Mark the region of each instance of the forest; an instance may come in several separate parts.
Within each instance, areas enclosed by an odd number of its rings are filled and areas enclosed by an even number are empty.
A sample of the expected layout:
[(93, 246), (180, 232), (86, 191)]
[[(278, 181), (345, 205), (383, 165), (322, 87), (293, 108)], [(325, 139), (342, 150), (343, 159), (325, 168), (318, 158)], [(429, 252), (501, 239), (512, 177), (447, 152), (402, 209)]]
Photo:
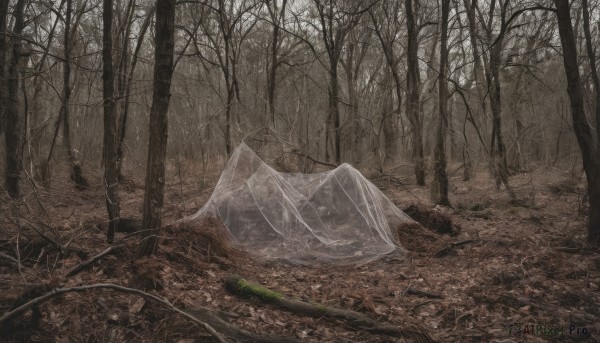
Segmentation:
[(600, 81), (598, 63), (600, 40), (600, 0), (0, 0), (0, 342), (425, 342), (600, 341)]

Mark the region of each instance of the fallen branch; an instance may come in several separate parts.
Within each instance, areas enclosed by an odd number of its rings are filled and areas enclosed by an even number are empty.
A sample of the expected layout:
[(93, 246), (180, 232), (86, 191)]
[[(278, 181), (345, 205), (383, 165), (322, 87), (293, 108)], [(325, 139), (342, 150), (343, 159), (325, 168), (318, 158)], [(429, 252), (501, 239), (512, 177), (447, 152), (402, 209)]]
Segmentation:
[(445, 256), (453, 249), (457, 247), (471, 243), (475, 242), (478, 240), (470, 239), (460, 241), (451, 243), (451, 244), (436, 252), (435, 257), (441, 257)]
[(569, 253), (576, 253), (586, 255), (592, 255), (597, 254), (599, 253), (595, 251), (582, 248), (562, 247), (557, 248), (558, 251)]
[(435, 339), (417, 324), (409, 324), (405, 322), (401, 327), (387, 323), (381, 323), (359, 312), (343, 309), (335, 308), (288, 298), (279, 293), (248, 282), (239, 276), (235, 275), (231, 275), (224, 279), (226, 289), (232, 293), (239, 296), (249, 298), (256, 298), (263, 302), (276, 305), (281, 308), (298, 314), (321, 318), (326, 317), (333, 319), (342, 320), (351, 327), (357, 329), (361, 329), (372, 333), (412, 339), (417, 342), (435, 342)]
[(258, 335), (237, 327), (219, 317), (220, 313), (203, 308), (190, 308), (188, 309), (184, 309), (184, 311), (205, 322), (227, 337), (235, 339), (238, 342), (276, 343), (288, 343), (297, 342), (297, 340), (291, 337), (273, 336), (264, 336)]
[(11, 256), (1, 253), (0, 252), (0, 257), (6, 259), (15, 263), (19, 269), (23, 267), (19, 261)]
[(419, 296), (421, 296), (434, 299), (442, 299), (443, 297), (442, 295), (435, 293), (433, 293), (416, 289), (412, 288), (409, 287), (406, 291), (405, 293), (408, 294)]
[(120, 249), (120, 246), (111, 246), (106, 249), (98, 254), (90, 258), (76, 266), (72, 268), (66, 273), (66, 277), (70, 277), (75, 275), (82, 271), (91, 265), (98, 260), (107, 255), (114, 253)]
[(316, 159), (309, 155), (301, 152), (300, 153), (299, 149), (292, 149), (292, 153), (293, 153), (298, 156), (303, 157), (315, 163), (330, 167), (337, 168), (339, 165), (332, 163), (327, 162)]
[(82, 292), (93, 289), (109, 289), (125, 293), (137, 295), (154, 301), (162, 305), (166, 308), (174, 312), (179, 314), (193, 322), (203, 327), (216, 339), (222, 343), (226, 343), (225, 339), (212, 327), (208, 324), (202, 321), (190, 314), (177, 308), (165, 299), (139, 290), (114, 284), (91, 284), (93, 285), (88, 285), (63, 288), (57, 288), (43, 295), (33, 299), (11, 311), (4, 314), (0, 319), (0, 324), (24, 313), (31, 308), (39, 304), (66, 293), (73, 292)]

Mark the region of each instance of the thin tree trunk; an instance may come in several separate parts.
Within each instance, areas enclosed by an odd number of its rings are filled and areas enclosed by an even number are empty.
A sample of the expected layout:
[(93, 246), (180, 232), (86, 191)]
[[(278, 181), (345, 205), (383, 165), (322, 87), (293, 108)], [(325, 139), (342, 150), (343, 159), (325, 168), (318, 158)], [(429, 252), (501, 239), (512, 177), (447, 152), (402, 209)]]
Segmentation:
[(420, 99), (419, 82), (418, 49), (418, 30), (416, 20), (416, 14), (413, 6), (419, 0), (405, 0), (407, 28), (408, 29), (407, 74), (407, 91), (408, 95), (407, 106), (407, 115), (411, 124), (413, 132), (412, 146), (413, 148), (413, 158), (415, 165), (415, 170), (416, 180), (418, 185), (425, 185), (425, 167), (423, 145), (423, 137), (419, 103)]
[(117, 227), (120, 214), (120, 210), (118, 194), (117, 126), (115, 111), (114, 84), (112, 53), (112, 33), (113, 11), (113, 4), (112, 0), (104, 0), (103, 7), (103, 85), (104, 111), (104, 139), (103, 150), (104, 180), (106, 203), (109, 220), (109, 226), (107, 234), (107, 242), (112, 243), (114, 239), (114, 235)]
[(337, 59), (336, 62), (331, 66), (332, 70), (330, 72), (330, 89), (331, 93), (330, 104), (330, 114), (332, 117), (333, 124), (333, 128), (332, 133), (333, 133), (334, 157), (336, 164), (341, 164), (341, 136), (339, 101), (339, 89), (338, 80), (337, 63)]
[[(342, 64), (345, 70), (346, 80), (348, 91), (348, 108), (351, 126), (351, 139), (350, 141), (353, 147), (354, 155), (353, 157), (355, 162), (359, 162), (360, 151), (358, 150), (360, 126), (358, 114), (358, 100), (356, 92), (356, 76), (354, 72), (355, 56), (354, 57), (356, 45), (352, 44), (346, 49), (346, 61)], [(356, 61), (357, 64), (361, 62)]]
[(162, 210), (164, 198), (165, 172), (165, 167), (168, 133), (168, 110), (169, 106), (171, 81), (173, 70), (175, 10), (176, 0), (157, 0), (156, 7), (154, 84), (153, 91), (153, 98), (150, 116), (150, 127), (149, 144), (146, 174), (143, 221), (143, 227), (147, 232), (139, 250), (139, 256), (151, 255), (156, 251), (162, 219)]
[(5, 138), (6, 154), (5, 177), (5, 188), (9, 195), (15, 198), (20, 197), (20, 187), (19, 182), (21, 174), (22, 168), (20, 148), (21, 138), (21, 123), (18, 104), (19, 76), (18, 66), (21, 55), (22, 44), (20, 37), (24, 27), (24, 20), (23, 13), (25, 5), (25, 0), (18, 0), (13, 14), (15, 19), (12, 42), (12, 55), (8, 64), (7, 78), (7, 96), (5, 108)]
[(273, 128), (275, 125), (275, 102), (276, 80), (276, 75), (278, 63), (278, 56), (280, 45), (280, 25), (282, 24), (287, 4), (287, 0), (282, 0), (281, 8), (278, 12), (277, 0), (272, 0), (273, 4), (273, 9), (268, 1), (267, 6), (271, 19), (273, 22), (273, 32), (271, 46), (271, 61), (269, 69), (269, 75), (267, 80), (268, 96), (268, 106)]
[(75, 183), (77, 189), (85, 189), (89, 187), (89, 185), (82, 172), (81, 165), (75, 156), (71, 141), (69, 119), (69, 104), (72, 90), (70, 83), (71, 66), (70, 62), (71, 50), (71, 44), (70, 40), (71, 32), (72, 4), (73, 1), (67, 0), (67, 5), (65, 17), (64, 40), (63, 86), (61, 107), (59, 116), (63, 119), (63, 137), (69, 162), (71, 167), (71, 178)]
[(448, 56), (448, 49), (447, 45), (448, 35), (448, 16), (450, 0), (442, 0), (442, 7), (440, 51), (440, 59), (439, 78), (438, 82), (439, 88), (439, 100), (438, 98), (439, 110), (438, 125), (436, 135), (436, 142), (434, 152), (434, 179), (432, 185), (432, 200), (437, 204), (445, 206), (450, 206), (448, 195), (448, 179), (446, 171), (446, 163), (447, 165), (445, 146), (446, 137), (448, 122), (448, 110), (447, 106), (448, 98), (447, 72)]
[(6, 75), (7, 71), (6, 66), (6, 57), (7, 37), (6, 33), (7, 23), (7, 19), (9, 0), (0, 0), (0, 134), (5, 131), (4, 124), (5, 126), (6, 98)]
[(397, 153), (396, 148), (396, 138), (393, 117), (394, 119), (393, 96), (393, 85), (391, 75), (386, 73), (383, 82), (382, 89), (384, 89), (383, 113), (382, 113), (384, 141), (385, 141), (385, 152), (382, 166), (388, 158), (393, 158)]
[(225, 139), (226, 153), (229, 158), (232, 153), (233, 147), (231, 135), (233, 118), (232, 120), (232, 108), (233, 102), (235, 98), (234, 90), (230, 83), (226, 81), (227, 95), (227, 99), (225, 115), (226, 124), (225, 133)]
[[(123, 144), (126, 133), (126, 125), (127, 121), (126, 114), (126, 109), (128, 106), (126, 96), (128, 85), (129, 52), (129, 48), (130, 44), (129, 40), (131, 28), (133, 22), (132, 18), (135, 11), (135, 0), (129, 0), (127, 8), (127, 13), (124, 25), (127, 26), (122, 31), (121, 53), (119, 61), (119, 66), (117, 70), (118, 79), (117, 86), (118, 99), (120, 99), (117, 106), (119, 115), (117, 117), (119, 122), (118, 131), (117, 156), (117, 172), (119, 181), (123, 181), (124, 177), (122, 173), (122, 169), (123, 163), (122, 159), (123, 155)], [(142, 36), (139, 40), (143, 40)], [(150, 14), (148, 17), (152, 17)]]
[[(41, 106), (39, 96), (43, 85), (42, 78), (39, 77), (45, 65), (45, 62), (50, 52), (50, 47), (53, 45), (56, 28), (61, 18), (57, 16), (48, 35), (47, 43), (44, 52), (39, 61), (32, 82), (34, 89), (32, 98), (33, 100), (31, 119), (29, 124), (30, 136), (31, 153), (29, 157), (33, 165), (33, 169), (32, 174), (35, 179), (44, 183), (49, 180), (49, 171), (47, 161), (41, 157), (42, 154), (40, 142), (47, 125), (36, 126), (37, 122), (42, 122), (43, 115), (42, 114), (46, 109)], [(65, 0), (61, 0), (58, 10), (60, 12), (64, 6)]]
[(593, 44), (594, 44), (590, 30), (590, 17), (589, 13), (588, 0), (582, 0), (583, 20), (583, 28), (585, 37), (587, 53), (590, 65), (592, 79), (594, 88), (596, 131), (596, 137), (597, 149), (600, 149), (600, 126), (597, 125), (600, 124), (600, 77), (599, 79), (596, 63), (596, 58)]
[(600, 153), (594, 141), (593, 136), (587, 121), (584, 109), (584, 101), (582, 87), (578, 67), (578, 62), (576, 40), (573, 30), (570, 13), (570, 6), (568, 0), (555, 0), (557, 8), (558, 27), (562, 45), (564, 66), (567, 77), (567, 90), (570, 98), (573, 126), (582, 155), (584, 169), (586, 173), (588, 184), (589, 206), (588, 231), (588, 242), (595, 245), (600, 245)]
[(134, 74), (137, 64), (144, 37), (154, 15), (155, 9), (153, 5), (148, 12), (146, 18), (142, 24), (139, 33), (139, 37), (132, 57), (131, 64), (129, 69), (126, 83), (125, 96), (123, 107), (123, 110), (119, 127), (119, 139), (117, 148), (118, 168), (118, 175), (120, 180), (123, 180), (123, 175), (124, 143), (126, 135), (127, 124), (130, 100)]

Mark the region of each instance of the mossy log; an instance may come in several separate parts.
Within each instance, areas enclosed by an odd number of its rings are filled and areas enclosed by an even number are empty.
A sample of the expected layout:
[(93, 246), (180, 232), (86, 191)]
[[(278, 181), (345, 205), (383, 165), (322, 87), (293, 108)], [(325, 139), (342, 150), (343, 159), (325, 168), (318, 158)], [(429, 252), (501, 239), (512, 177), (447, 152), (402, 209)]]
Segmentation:
[(289, 311), (298, 314), (321, 318), (327, 318), (344, 321), (350, 327), (367, 331), (372, 333), (411, 339), (415, 342), (424, 343), (436, 342), (435, 337), (428, 333), (426, 329), (419, 326), (419, 324), (406, 322), (399, 326), (394, 325), (387, 323), (381, 323), (359, 312), (349, 310), (330, 307), (321, 304), (317, 304), (289, 298), (279, 293), (256, 284), (249, 282), (237, 275), (231, 275), (224, 278), (225, 286), (228, 291), (236, 295), (247, 298), (255, 298), (265, 303), (272, 304)]

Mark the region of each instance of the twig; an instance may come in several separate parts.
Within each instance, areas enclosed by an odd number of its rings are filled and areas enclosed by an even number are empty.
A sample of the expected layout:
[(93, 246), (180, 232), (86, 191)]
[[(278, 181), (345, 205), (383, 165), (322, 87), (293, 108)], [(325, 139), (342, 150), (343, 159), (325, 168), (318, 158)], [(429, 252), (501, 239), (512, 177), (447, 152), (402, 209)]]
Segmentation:
[(106, 249), (98, 254), (90, 258), (76, 266), (72, 268), (66, 273), (66, 277), (70, 277), (75, 275), (82, 271), (89, 266), (98, 260), (107, 255), (113, 253), (118, 250), (121, 246), (111, 246)]
[(443, 296), (439, 294), (429, 292), (416, 289), (409, 287), (406, 291), (405, 293), (408, 294), (419, 296), (421, 296), (434, 299), (443, 299)]
[(331, 167), (336, 168), (339, 166), (336, 164), (318, 160), (307, 154), (300, 152), (299, 149), (292, 149), (292, 151), (291, 152), (298, 156), (306, 158), (311, 161), (315, 163)]
[(564, 247), (560, 247), (556, 250), (568, 253), (575, 253), (587, 255), (594, 255), (599, 253), (591, 250), (589, 250), (580, 248)]
[(13, 262), (17, 265), (18, 268), (22, 268), (22, 266), (20, 262), (15, 258), (14, 258), (11, 256), (1, 253), (0, 252), (0, 257), (1, 257), (5, 259), (9, 260)]
[(34, 306), (63, 294), (71, 292), (82, 292), (93, 289), (109, 289), (124, 293), (137, 295), (155, 301), (170, 310), (205, 328), (217, 340), (222, 343), (228, 342), (213, 328), (208, 324), (199, 320), (192, 315), (183, 311), (171, 304), (168, 300), (139, 290), (114, 284), (91, 284), (93, 285), (88, 285), (63, 288), (57, 288), (39, 297), (33, 299), (15, 309), (4, 314), (0, 319), (0, 324), (6, 321), (22, 314)]
[(459, 242), (454, 242), (440, 250), (433, 256), (437, 257), (441, 257), (447, 255), (453, 248), (471, 243), (478, 241), (474, 239), (465, 239), (467, 240), (457, 241)]

